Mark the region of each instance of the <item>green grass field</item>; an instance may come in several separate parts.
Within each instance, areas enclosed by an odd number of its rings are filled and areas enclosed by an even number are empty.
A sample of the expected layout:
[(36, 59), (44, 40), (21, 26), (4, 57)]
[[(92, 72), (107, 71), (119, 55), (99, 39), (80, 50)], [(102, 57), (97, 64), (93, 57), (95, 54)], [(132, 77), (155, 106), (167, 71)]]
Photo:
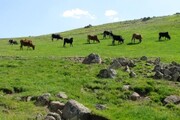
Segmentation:
[[(14, 87), (21, 88), (23, 91), (19, 93), (5, 94), (0, 90), (0, 120), (19, 120), (34, 119), (37, 114), (41, 114), (46, 115), (48, 110), (44, 107), (38, 107), (34, 105), (33, 101), (27, 102), (19, 101), (18, 98), (24, 96), (37, 96), (47, 92), (52, 94), (52, 100), (59, 100), (66, 103), (66, 100), (56, 98), (55, 96), (58, 92), (62, 91), (66, 93), (70, 99), (74, 99), (91, 109), (93, 113), (101, 115), (113, 120), (180, 120), (180, 109), (179, 105), (175, 105), (163, 106), (162, 101), (166, 96), (174, 94), (180, 96), (180, 83), (164, 80), (155, 80), (151, 78), (146, 78), (141, 74), (136, 78), (129, 78), (128, 74), (119, 69), (117, 70), (118, 74), (118, 77), (114, 79), (101, 79), (96, 77), (99, 71), (104, 68), (107, 68), (114, 58), (124, 57), (131, 58), (139, 58), (142, 56), (146, 56), (149, 58), (153, 58), (160, 57), (162, 62), (166, 63), (170, 63), (173, 61), (180, 63), (180, 15), (170, 15), (172, 16), (154, 17), (147, 21), (142, 21), (141, 19), (107, 24), (96, 26), (89, 28), (82, 28), (59, 33), (64, 37), (73, 37), (74, 39), (73, 47), (70, 47), (68, 43), (64, 49), (62, 40), (57, 40), (51, 41), (51, 34), (48, 35), (27, 37), (27, 39), (31, 39), (36, 46), (35, 50), (27, 49), (25, 46), (23, 50), (20, 50), (20, 45), (9, 45), (8, 42), (9, 38), (0, 40), (0, 88), (14, 89)], [(130, 84), (134, 89), (149, 90), (147, 96), (152, 100), (148, 101), (132, 101), (127, 98), (134, 90), (124, 91), (120, 90), (124, 84)], [(96, 53), (100, 55), (104, 63), (100, 64), (86, 65), (76, 61), (69, 60), (69, 58), (76, 57), (86, 57), (91, 53)], [(117, 44), (117, 41), (113, 47), (111, 38), (103, 39), (102, 32), (105, 30), (112, 30), (114, 34), (121, 35), (125, 40), (125, 44)], [(131, 44), (131, 38), (133, 33), (140, 33), (143, 37), (142, 43), (138, 44)], [(87, 44), (87, 34), (92, 34), (97, 35), (101, 42), (97, 43)], [(171, 36), (171, 40), (158, 40), (158, 33), (162, 31), (168, 31)], [(141, 61), (134, 69), (136, 71), (141, 71), (146, 69)], [(96, 104), (105, 104), (108, 108), (105, 110), (97, 110), (95, 107)], [(21, 38), (13, 38), (19, 42)], [(146, 68), (152, 70), (152, 66)], [(145, 74), (146, 71), (142, 72)]]

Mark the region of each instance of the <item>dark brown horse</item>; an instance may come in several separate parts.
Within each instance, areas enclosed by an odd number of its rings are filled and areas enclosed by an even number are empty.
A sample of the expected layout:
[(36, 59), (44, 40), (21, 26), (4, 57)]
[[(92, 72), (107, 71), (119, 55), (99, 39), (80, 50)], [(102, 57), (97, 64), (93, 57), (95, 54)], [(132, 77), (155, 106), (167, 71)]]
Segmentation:
[(104, 31), (103, 34), (103, 39), (107, 38), (105, 37), (108, 36), (110, 37), (112, 35), (112, 31), (108, 30), (106, 31)]
[(25, 40), (20, 40), (20, 45), (21, 43), (20, 48), (21, 49), (23, 49), (23, 46), (27, 46), (28, 48), (31, 47), (32, 47), (33, 51), (35, 49), (35, 45), (33, 45), (31, 40), (23, 39)]
[(87, 35), (87, 41), (90, 45), (90, 40), (93, 40), (94, 43), (95, 41), (99, 43), (100, 43), (100, 41), (97, 36), (98, 35)]
[(134, 33), (132, 36), (131, 42), (133, 42), (133, 40), (135, 44), (135, 41), (137, 38), (141, 44), (142, 40), (142, 35), (137, 33)]

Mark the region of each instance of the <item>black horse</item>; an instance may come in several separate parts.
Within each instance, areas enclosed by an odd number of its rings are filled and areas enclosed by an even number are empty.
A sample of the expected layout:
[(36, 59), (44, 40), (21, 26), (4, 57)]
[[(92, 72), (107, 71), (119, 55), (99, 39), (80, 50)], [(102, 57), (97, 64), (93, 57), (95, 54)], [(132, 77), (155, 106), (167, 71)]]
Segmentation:
[(65, 44), (68, 43), (71, 45), (69, 46), (73, 46), (73, 38), (72, 37), (70, 38), (64, 38), (64, 42), (63, 47), (65, 47)]
[(63, 37), (62, 37), (58, 34), (52, 34), (51, 37), (53, 42), (53, 39), (58, 39), (56, 40), (63, 39)]
[(13, 44), (17, 45), (19, 43), (15, 40), (11, 39), (8, 41), (10, 45), (15, 45)]
[(117, 42), (118, 40), (118, 44), (123, 43), (124, 43), (124, 40), (121, 35), (115, 35), (111, 33), (110, 35), (111, 35), (113, 39), (112, 43), (114, 46), (116, 40)]
[(107, 38), (105, 37), (108, 36), (110, 37), (112, 33), (112, 31), (104, 31), (103, 34), (103, 39)]
[(159, 32), (159, 40), (161, 40), (161, 37), (165, 37), (165, 40), (166, 38), (170, 40), (171, 38), (168, 32)]

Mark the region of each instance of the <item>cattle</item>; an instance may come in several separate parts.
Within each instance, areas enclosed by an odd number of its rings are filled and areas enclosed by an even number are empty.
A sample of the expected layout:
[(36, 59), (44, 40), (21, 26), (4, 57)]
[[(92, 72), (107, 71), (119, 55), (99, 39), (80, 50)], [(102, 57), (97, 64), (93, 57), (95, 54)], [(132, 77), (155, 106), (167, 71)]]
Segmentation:
[(112, 43), (114, 45), (115, 45), (115, 41), (118, 41), (118, 44), (123, 43), (124, 43), (124, 40), (121, 35), (114, 35), (113, 33), (109, 34), (111, 35), (113, 40)]
[(69, 46), (73, 46), (73, 38), (72, 37), (70, 38), (64, 38), (64, 42), (63, 47), (65, 47), (65, 44), (68, 43), (71, 45)]
[(33, 51), (35, 48), (35, 44), (34, 46), (31, 40), (23, 39), (25, 40), (21, 39), (23, 40), (20, 40), (20, 45), (21, 43), (20, 48), (21, 49), (23, 49), (23, 46), (27, 46), (28, 48), (31, 47), (32, 47)]
[(103, 34), (103, 39), (107, 38), (105, 37), (108, 36), (110, 37), (112, 33), (112, 31), (111, 31), (107, 30), (109, 31), (104, 31)]
[(53, 38), (54, 39), (60, 40), (59, 39), (63, 40), (63, 36), (62, 38), (59, 34), (52, 34), (51, 37), (53, 42)]
[(132, 36), (131, 42), (133, 42), (133, 40), (135, 44), (135, 41), (137, 39), (138, 39), (140, 44), (142, 41), (142, 35), (137, 33), (134, 33)]
[(11, 39), (8, 41), (10, 45), (15, 45), (13, 44), (17, 45), (19, 43), (15, 40)]
[(161, 37), (165, 37), (165, 40), (166, 38), (170, 40), (171, 38), (168, 32), (159, 32), (159, 40), (161, 40)]
[(100, 41), (97, 36), (98, 35), (87, 35), (87, 41), (90, 45), (90, 40), (93, 40), (94, 43), (95, 41), (99, 43), (100, 43)]

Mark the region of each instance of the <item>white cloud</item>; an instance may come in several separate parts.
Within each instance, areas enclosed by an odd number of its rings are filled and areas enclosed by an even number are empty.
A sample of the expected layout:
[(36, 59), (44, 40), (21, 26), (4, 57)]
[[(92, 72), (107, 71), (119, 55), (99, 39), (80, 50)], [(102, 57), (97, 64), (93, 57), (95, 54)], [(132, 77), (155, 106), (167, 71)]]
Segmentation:
[(82, 10), (78, 8), (70, 10), (68, 10), (64, 11), (63, 16), (64, 17), (69, 17), (79, 19), (85, 17), (92, 19), (95, 19), (95, 15), (90, 14), (88, 11)]
[(118, 12), (113, 10), (106, 10), (105, 12), (105, 16), (109, 18), (111, 21), (116, 22), (120, 20), (118, 16)]
[(113, 10), (106, 10), (105, 12), (105, 16), (109, 17), (118, 15), (118, 12), (117, 12)]

